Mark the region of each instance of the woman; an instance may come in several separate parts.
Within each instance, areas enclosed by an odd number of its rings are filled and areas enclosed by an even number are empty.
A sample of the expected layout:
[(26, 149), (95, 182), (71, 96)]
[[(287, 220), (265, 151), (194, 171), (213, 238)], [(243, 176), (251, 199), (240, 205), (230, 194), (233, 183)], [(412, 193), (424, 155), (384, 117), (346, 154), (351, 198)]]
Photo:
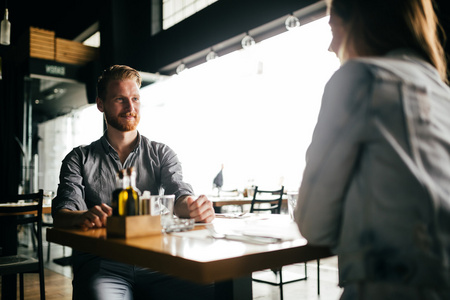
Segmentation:
[(330, 21), (333, 37), (331, 48), (341, 60), (342, 66), (332, 77), (325, 88), (319, 117), (309, 149), (295, 216), (301, 232), (311, 244), (330, 246), (338, 256), (340, 284), (345, 288), (341, 299), (450, 299), (449, 255), (450, 251), (450, 90), (447, 84), (447, 72), (444, 52), (439, 40), (438, 23), (431, 0), (334, 0), (329, 3)]

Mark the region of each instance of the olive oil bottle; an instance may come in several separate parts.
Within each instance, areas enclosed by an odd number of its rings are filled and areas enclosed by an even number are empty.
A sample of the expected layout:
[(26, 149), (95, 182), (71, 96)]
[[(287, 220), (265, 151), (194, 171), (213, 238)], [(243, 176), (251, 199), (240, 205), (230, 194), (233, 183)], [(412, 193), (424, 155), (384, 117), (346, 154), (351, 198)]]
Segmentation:
[(140, 191), (137, 189), (135, 184), (136, 180), (136, 173), (133, 167), (129, 167), (131, 168), (126, 169), (126, 173), (124, 177), (124, 185), (127, 187), (119, 193), (119, 215), (124, 216), (133, 216), (139, 214), (139, 205)]
[(116, 173), (116, 189), (113, 191), (111, 200), (112, 214), (114, 216), (118, 216), (123, 215), (123, 211), (122, 214), (119, 211), (119, 206), (120, 208), (119, 201), (119, 194), (127, 187), (124, 183), (125, 172), (124, 168)]

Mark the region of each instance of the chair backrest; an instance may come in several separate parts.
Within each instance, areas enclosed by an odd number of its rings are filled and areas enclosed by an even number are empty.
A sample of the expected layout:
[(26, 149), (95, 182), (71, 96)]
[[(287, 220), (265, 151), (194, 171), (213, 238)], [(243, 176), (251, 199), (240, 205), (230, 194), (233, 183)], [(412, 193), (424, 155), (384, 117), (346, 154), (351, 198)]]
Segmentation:
[[(8, 203), (17, 203), (17, 205), (14, 205), (0, 208), (2, 213), (6, 213), (12, 215), (23, 215), (23, 218), (17, 218), (17, 224), (24, 224), (37, 223), (38, 227), (42, 222), (42, 217), (43, 195), (43, 191), (42, 189), (35, 193), (25, 194), (21, 194), (13, 195), (8, 197)], [(23, 203), (18, 201), (23, 200)]]
[(284, 189), (284, 186), (281, 186), (281, 189), (275, 190), (260, 190), (256, 185), (253, 196), (251, 204), (250, 213), (262, 211), (270, 211), (271, 213), (280, 214)]
[[(1, 214), (5, 215), (14, 216), (14, 218), (7, 218), (6, 220), (9, 222), (13, 220), (17, 225), (24, 224), (36, 224), (36, 233), (38, 241), (38, 257), (42, 259), (42, 218), (43, 196), (43, 191), (41, 188), (37, 193), (23, 194), (12, 195), (7, 197), (7, 202), (13, 203), (17, 203), (17, 205), (6, 206), (2, 206), (0, 210)], [(19, 201), (23, 200), (23, 203), (19, 202)]]
[[(40, 299), (45, 299), (45, 287), (42, 242), (42, 223), (43, 201), (43, 189), (36, 193), (26, 194), (22, 194), (6, 197), (8, 203), (0, 205), (0, 226), (8, 227), (6, 231), (12, 231), (8, 235), (11, 237), (12, 232), (15, 232), (15, 237), (7, 241), (8, 248), (4, 255), (0, 257), (0, 273), (2, 277), (5, 276), (5, 280), (12, 280), (15, 274), (20, 274), (20, 298), (24, 300), (24, 294), (23, 273), (39, 272)], [(37, 261), (34, 257), (26, 255), (17, 255), (17, 234), (15, 226), (19, 224), (30, 224), (34, 235), (37, 237)], [(10, 295), (15, 299), (15, 291)], [(2, 288), (2, 294), (6, 291)], [(8, 282), (15, 282), (15, 279)], [(15, 289), (15, 286), (9, 288)]]

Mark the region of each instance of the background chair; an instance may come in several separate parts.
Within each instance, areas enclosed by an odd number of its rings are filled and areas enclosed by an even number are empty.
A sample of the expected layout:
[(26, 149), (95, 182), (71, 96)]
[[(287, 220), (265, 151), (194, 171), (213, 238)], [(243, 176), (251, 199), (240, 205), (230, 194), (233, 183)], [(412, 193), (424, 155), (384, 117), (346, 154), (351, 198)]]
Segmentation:
[(280, 214), (282, 202), (282, 198), (284, 190), (284, 185), (278, 190), (260, 190), (257, 185), (255, 187), (253, 197), (251, 204), (250, 213), (265, 211), (268, 211), (276, 214)]
[(20, 299), (24, 299), (24, 292), (23, 273), (39, 273), (40, 289), (40, 299), (45, 300), (44, 268), (43, 261), (42, 234), (42, 217), (43, 189), (37, 193), (17, 195), (8, 198), (8, 202), (18, 202), (19, 200), (34, 201), (29, 205), (21, 205), (8, 207), (7, 213), (11, 215), (16, 215), (15, 220), (16, 225), (28, 224), (32, 224), (37, 227), (35, 233), (37, 237), (37, 259), (33, 257), (21, 255), (0, 256), (0, 276), (19, 274), (20, 276)]
[[(280, 214), (281, 210), (284, 188), (284, 186), (281, 186), (281, 189), (275, 190), (260, 190), (258, 186), (255, 186), (254, 192), (250, 210), (250, 213), (261, 212), (268, 212), (278, 214)], [(304, 266), (304, 277), (299, 278), (283, 282), (283, 277), (282, 268), (277, 268), (271, 269), (275, 276), (280, 278), (279, 280), (274, 282), (260, 279), (256, 278), (251, 278), (256, 282), (266, 283), (280, 287), (280, 299), (283, 299), (283, 285), (294, 282), (305, 280), (307, 279), (307, 266), (305, 261)], [(318, 294), (320, 294), (320, 286), (319, 269), (318, 270)], [(319, 260), (317, 260), (317, 267), (319, 268)]]

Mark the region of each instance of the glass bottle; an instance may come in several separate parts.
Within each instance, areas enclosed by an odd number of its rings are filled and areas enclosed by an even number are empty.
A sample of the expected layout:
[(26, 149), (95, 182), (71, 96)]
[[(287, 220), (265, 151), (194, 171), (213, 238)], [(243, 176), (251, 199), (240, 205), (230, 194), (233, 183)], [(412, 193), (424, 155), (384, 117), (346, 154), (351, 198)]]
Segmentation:
[(149, 215), (152, 213), (151, 202), (151, 195), (150, 191), (145, 190), (142, 194), (140, 198), (139, 210), (139, 214), (142, 215)]
[(112, 194), (111, 203), (112, 210), (112, 215), (114, 216), (118, 216), (123, 215), (123, 210), (121, 214), (120, 206), (121, 207), (123, 206), (119, 205), (120, 199), (119, 201), (119, 196), (122, 190), (126, 189), (126, 185), (124, 185), (124, 180), (125, 170), (123, 169), (116, 173), (116, 187)]
[(10, 45), (10, 39), (11, 25), (8, 19), (8, 14), (9, 16), (8, 9), (5, 10), (4, 18), (1, 22), (1, 28), (0, 39), (0, 43), (3, 45)]
[(136, 173), (134, 167), (131, 167), (126, 169), (126, 176), (125, 176), (127, 184), (128, 184), (125, 190), (120, 193), (120, 198), (121, 198), (125, 208), (125, 215), (128, 216), (139, 215), (139, 205), (140, 191), (136, 187)]

